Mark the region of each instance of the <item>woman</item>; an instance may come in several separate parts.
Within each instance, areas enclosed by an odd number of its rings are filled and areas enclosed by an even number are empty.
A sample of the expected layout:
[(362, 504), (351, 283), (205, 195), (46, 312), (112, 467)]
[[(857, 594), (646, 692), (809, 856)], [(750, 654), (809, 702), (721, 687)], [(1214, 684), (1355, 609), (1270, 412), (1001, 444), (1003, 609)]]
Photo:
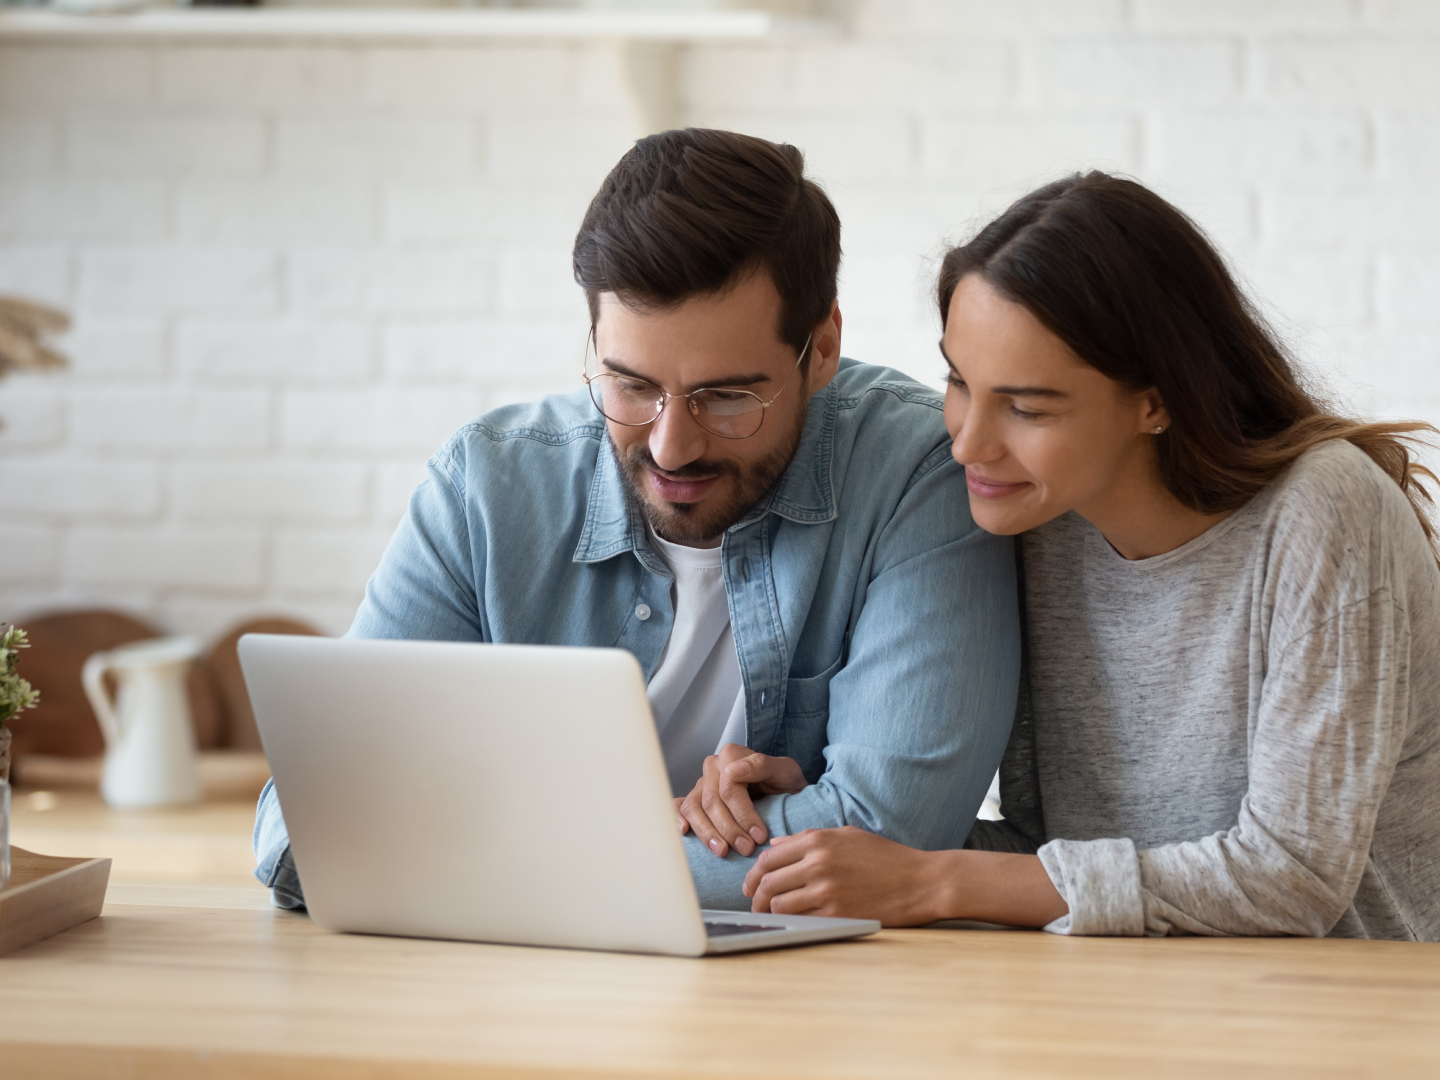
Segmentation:
[(992, 533), (1018, 535), (1027, 654), (1019, 711), (1001, 770), (1002, 822), (978, 822), (964, 851), (920, 852), (854, 829), (815, 831), (780, 840), (758, 860), (745, 885), (757, 911), (873, 915), (894, 926), (963, 917), (1078, 934), (1286, 934), (1440, 940), (1440, 571), (1421, 475), (1405, 448), (1428, 424), (1363, 424), (1331, 414), (1307, 389), (1197, 227), (1140, 184), (1094, 172), (1041, 187), (944, 259), (938, 289), (949, 381), (945, 411), (955, 459), (965, 466), (975, 520)]

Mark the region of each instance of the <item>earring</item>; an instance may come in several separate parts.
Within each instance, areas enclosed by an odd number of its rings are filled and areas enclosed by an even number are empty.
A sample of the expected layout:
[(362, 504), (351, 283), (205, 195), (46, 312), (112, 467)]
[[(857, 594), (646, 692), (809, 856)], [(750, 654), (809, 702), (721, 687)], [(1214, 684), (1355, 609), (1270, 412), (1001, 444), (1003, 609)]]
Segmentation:
[(1164, 425), (1158, 425), (1153, 429), (1153, 433), (1157, 435), (1162, 434), (1165, 430)]

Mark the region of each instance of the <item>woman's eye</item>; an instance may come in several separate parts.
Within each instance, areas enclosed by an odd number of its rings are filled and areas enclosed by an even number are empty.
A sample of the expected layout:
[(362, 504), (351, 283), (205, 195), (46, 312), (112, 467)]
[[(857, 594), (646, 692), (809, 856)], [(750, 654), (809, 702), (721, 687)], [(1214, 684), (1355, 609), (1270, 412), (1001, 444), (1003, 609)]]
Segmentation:
[(964, 380), (952, 372), (947, 371), (945, 377), (945, 381), (947, 385), (961, 391), (966, 391), (968, 387)]

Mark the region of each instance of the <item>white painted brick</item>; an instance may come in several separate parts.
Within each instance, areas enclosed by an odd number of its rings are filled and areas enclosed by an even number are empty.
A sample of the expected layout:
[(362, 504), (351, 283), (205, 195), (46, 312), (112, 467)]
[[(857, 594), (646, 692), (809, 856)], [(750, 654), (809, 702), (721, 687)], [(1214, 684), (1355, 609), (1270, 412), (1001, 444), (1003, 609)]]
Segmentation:
[(583, 180), (595, 189), (620, 158), (633, 145), (636, 135), (632, 118), (618, 113), (585, 113), (569, 109), (549, 112), (509, 112), (496, 115), (488, 126), (490, 166), (495, 176), (508, 179), (531, 179), (552, 184), (558, 178)]
[(353, 249), (323, 248), (298, 251), (291, 256), (289, 278), (294, 307), (307, 312), (342, 313), (373, 313), (464, 314), (481, 312), (489, 308), (494, 287), (491, 257), (482, 250), (420, 249)]
[(372, 194), (366, 185), (347, 182), (303, 185), (290, 182), (234, 183), (196, 183), (182, 185), (176, 201), (176, 227), (179, 238), (188, 242), (297, 243), (319, 242), (326, 243), (365, 242), (375, 235), (377, 216)]
[(159, 51), (159, 82), (161, 99), (174, 106), (187, 107), (221, 106), (274, 107), (282, 109), (353, 102), (362, 93), (364, 52), (343, 46), (314, 47), (289, 44), (282, 48), (256, 48), (252, 46), (211, 46), (193, 44)]
[(939, 37), (963, 38), (992, 33), (1032, 33), (1039, 27), (1053, 33), (1063, 30), (1119, 30), (1129, 26), (1128, 0), (891, 0), (891, 2), (866, 5), (857, 15), (857, 28), (861, 37), (900, 38), (930, 42)]
[(275, 540), (275, 581), (280, 589), (296, 594), (333, 593), (362, 593), (366, 582), (377, 566), (391, 536), (390, 531), (322, 530), (283, 530)]
[(1440, 29), (1440, 7), (1431, 0), (1365, 0), (1367, 21), (1386, 30), (1431, 30)]
[(22, 513), (46, 519), (58, 515), (84, 517), (94, 515), (127, 518), (146, 518), (156, 513), (160, 505), (160, 477), (157, 465), (141, 462), (105, 462), (62, 460), (25, 460), (13, 459), (0, 470), (0, 512), (15, 522)]
[(175, 506), (181, 518), (250, 521), (270, 520), (338, 523), (361, 520), (366, 510), (367, 488), (366, 470), (363, 465), (296, 461), (268, 461), (262, 462), (204, 463), (178, 464), (173, 468), (172, 477)]
[(1414, 185), (1422, 189), (1432, 187), (1440, 170), (1440, 119), (1430, 112), (1385, 110), (1380, 113), (1377, 123), (1377, 144), (1378, 168), (1387, 179)]
[[(58, 530), (27, 527), (0, 527), (0, 582), (10, 585), (22, 583), (34, 586), (57, 585), (62, 565), (62, 535)], [(5, 608), (5, 613), (13, 616), (19, 613)], [(0, 614), (0, 622), (10, 621)]]
[(54, 373), (14, 375), (0, 382), (0, 449), (54, 447), (62, 442), (65, 431), (65, 387), (59, 383)]
[(502, 311), (534, 319), (546, 317), (562, 322), (579, 319), (588, 310), (583, 289), (574, 280), (571, 257), (569, 249), (557, 245), (544, 248), (528, 247), (506, 249), (501, 255), (499, 285), (499, 300)]
[(64, 248), (30, 245), (6, 245), (0, 248), (0, 293), (23, 297), (66, 308), (69, 304), (71, 293), (71, 261), (69, 253)]
[(147, 180), (97, 181), (46, 178), (0, 182), (0, 238), (15, 241), (52, 241), (62, 239), (94, 242), (101, 241), (161, 239), (167, 231), (166, 192), (163, 184)]
[(135, 115), (83, 114), (72, 119), (67, 126), (64, 151), (67, 167), (81, 172), (104, 175), (254, 175), (263, 167), (265, 155), (265, 123), (260, 119), (190, 115)]
[(280, 172), (311, 176), (412, 176), (432, 179), (438, 176), (473, 173), (482, 163), (482, 123), (467, 117), (396, 116), (338, 113), (333, 115), (281, 117), (276, 130), (276, 162)]
[(678, 70), (680, 90), (688, 112), (687, 121), (714, 111), (726, 112), (771, 110), (793, 104), (797, 90), (796, 68), (807, 54), (792, 48), (724, 44), (688, 50)]
[(252, 322), (187, 322), (178, 329), (176, 344), (178, 370), (189, 378), (207, 382), (234, 382), (279, 381), (288, 384), (324, 383), (328, 386), (365, 380), (373, 370), (371, 331), (365, 323), (312, 321), (279, 323)]
[(79, 529), (70, 536), (67, 561), (72, 578), (83, 585), (149, 586), (162, 588), (193, 587), (219, 590), (254, 589), (262, 584), (264, 577), (264, 540), (256, 530), (193, 530), (176, 533), (162, 533), (151, 530)]
[[(794, 52), (795, 88), (790, 96), (798, 109), (907, 110), (962, 106), (970, 110), (1010, 104), (1017, 92), (1017, 66), (1011, 42), (991, 39), (975, 42), (956, 42), (937, 47), (912, 42), (903, 47), (838, 41), (820, 41)], [(759, 100), (758, 106), (774, 109), (779, 99)]]
[(0, 175), (30, 175), (49, 172), (57, 165), (59, 159), (60, 131), (58, 121), (50, 117), (12, 114), (0, 114)]
[(574, 388), (567, 383), (578, 380), (589, 314), (576, 322), (457, 322), (393, 323), (386, 328), (384, 339), (384, 364), (386, 372), (400, 382), (435, 381), (482, 381), (519, 374), (530, 380), (550, 380), (559, 388)]
[(141, 320), (120, 320), (112, 321), (85, 319), (76, 323), (71, 331), (59, 340), (59, 350), (69, 357), (73, 369), (80, 375), (106, 377), (152, 377), (164, 371), (167, 351), (164, 325), (160, 322)]
[(374, 518), (378, 525), (392, 530), (406, 514), (411, 496), (427, 475), (425, 464), (418, 462), (409, 462), (404, 464), (388, 464), (379, 466), (376, 471), (376, 492), (374, 510)]
[(1139, 155), (1135, 122), (1125, 118), (1079, 116), (1069, 119), (1028, 116), (1002, 117), (981, 115), (973, 117), (936, 118), (926, 125), (922, 134), (923, 157), (928, 174), (986, 187), (1038, 182), (1071, 171), (1093, 168), (1134, 170)]
[(458, 109), (494, 111), (548, 104), (564, 104), (572, 99), (575, 82), (573, 71), (576, 60), (572, 46), (516, 44), (491, 47), (384, 48), (368, 51), (365, 99), (379, 106), (408, 106), (450, 112)]
[(1159, 112), (1152, 126), (1152, 165), (1159, 173), (1188, 183), (1235, 183), (1236, 178), (1264, 177), (1265, 181), (1294, 189), (1350, 187), (1372, 175), (1372, 133), (1367, 116), (1347, 110), (1326, 112), (1256, 111), (1230, 109), (1211, 112)]
[(268, 251), (246, 247), (189, 247), (180, 245), (162, 248), (100, 248), (84, 252), (81, 265), (81, 302), (88, 311), (126, 316), (144, 313), (236, 313), (261, 314), (273, 311), (278, 305), (277, 259)]
[(1021, 52), (1022, 98), (1030, 107), (1052, 107), (1069, 110), (1091, 107), (1134, 107), (1173, 103), (1215, 103), (1234, 99), (1240, 90), (1241, 54), (1239, 43), (1223, 40), (1116, 39), (1075, 38), (1040, 42)]
[(1282, 318), (1320, 326), (1353, 325), (1367, 322), (1374, 318), (1374, 270), (1369, 261), (1348, 255), (1307, 254), (1286, 257), (1268, 256), (1255, 260), (1248, 272), (1254, 296), (1276, 311)]
[(1222, 32), (1253, 34), (1332, 32), (1357, 27), (1360, 5), (1358, 0), (1268, 0), (1258, 3), (1253, 0), (1134, 0), (1134, 17), (1138, 27), (1148, 30), (1160, 30), (1178, 34)]
[(459, 244), (469, 241), (523, 240), (532, 243), (544, 241), (566, 246), (572, 241), (595, 190), (586, 184), (574, 183), (562, 186), (530, 183), (522, 184), (451, 185), (446, 187), (394, 185), (384, 195), (384, 236), (391, 241)]
[(1232, 177), (1200, 178), (1189, 173), (1161, 172), (1147, 172), (1140, 174), (1139, 179), (1188, 215), (1224, 253), (1232, 253), (1253, 247), (1257, 238), (1257, 213), (1254, 193), (1246, 187), (1235, 184)]
[[(1433, 253), (1424, 255), (1387, 257), (1381, 261), (1378, 287), (1381, 316), (1386, 325), (1403, 328), (1415, 327), (1432, 329), (1440, 326), (1440, 254)], [(1430, 373), (1440, 391), (1440, 365)]]
[(0, 101), (10, 108), (43, 109), (82, 105), (96, 105), (108, 108), (145, 104), (155, 99), (154, 56), (148, 48), (43, 45), (29, 42), (0, 45)]
[(457, 386), (451, 388), (415, 390), (394, 388), (336, 391), (294, 391), (284, 394), (281, 405), (281, 444), (290, 449), (335, 451), (402, 450), (428, 455), (467, 421), (481, 412), (480, 391)]
[(806, 173), (824, 186), (901, 180), (916, 175), (917, 132), (912, 116), (897, 112), (883, 115), (838, 116), (782, 114), (717, 114), (709, 119), (715, 126), (797, 146), (804, 152)]
[(1402, 39), (1322, 39), (1266, 42), (1259, 45), (1265, 94), (1277, 100), (1292, 101), (1314, 107), (1327, 103), (1411, 107), (1418, 101), (1433, 101), (1440, 96), (1440, 70), (1435, 43), (1424, 38), (1407, 37)]
[(270, 400), (267, 391), (233, 390), (222, 392), (192, 391), (165, 385), (154, 388), (113, 387), (102, 390), (79, 390), (74, 396), (74, 439), (77, 445), (98, 450), (129, 449), (165, 451), (187, 449), (218, 450), (260, 450), (270, 445)]
[(265, 617), (289, 618), (308, 624), (324, 634), (339, 636), (346, 631), (353, 620), (359, 596), (348, 602), (331, 602), (290, 598), (278, 599), (255, 590), (246, 590), (239, 595), (223, 597), (182, 593), (168, 595), (156, 605), (158, 621), (172, 632), (196, 635), (212, 643), (242, 623)]
[(1319, 194), (1304, 192), (1261, 192), (1260, 211), (1262, 237), (1267, 244), (1299, 250), (1323, 248), (1347, 248), (1359, 245), (1407, 250), (1440, 245), (1440, 215), (1435, 214), (1435, 201), (1432, 195), (1412, 190), (1373, 189), (1357, 192)]

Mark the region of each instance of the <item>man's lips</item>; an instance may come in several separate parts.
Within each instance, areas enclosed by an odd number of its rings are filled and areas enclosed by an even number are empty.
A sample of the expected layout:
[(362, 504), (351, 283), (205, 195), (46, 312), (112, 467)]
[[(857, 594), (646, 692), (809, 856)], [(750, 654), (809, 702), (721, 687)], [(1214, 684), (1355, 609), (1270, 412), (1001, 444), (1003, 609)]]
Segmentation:
[(664, 501), (675, 503), (688, 503), (697, 502), (704, 498), (720, 480), (719, 476), (700, 478), (671, 479), (652, 469), (649, 473), (651, 484), (657, 495)]
[(976, 475), (967, 468), (966, 473), (967, 486), (970, 492), (985, 498), (995, 499), (1011, 495), (1031, 486), (1029, 482), (1007, 483)]

